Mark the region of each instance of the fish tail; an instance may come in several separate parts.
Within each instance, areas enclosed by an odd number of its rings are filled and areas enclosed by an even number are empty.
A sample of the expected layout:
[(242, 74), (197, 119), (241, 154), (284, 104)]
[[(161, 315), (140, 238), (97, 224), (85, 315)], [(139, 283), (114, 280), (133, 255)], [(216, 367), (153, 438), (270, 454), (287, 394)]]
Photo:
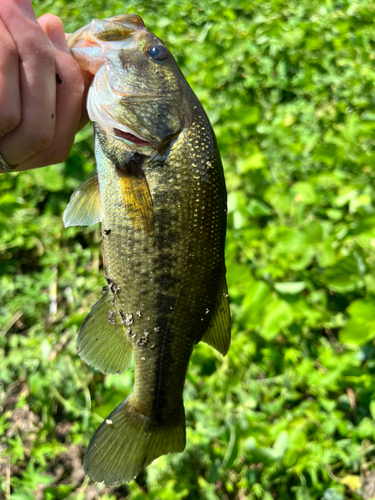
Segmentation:
[(96, 431), (89, 444), (84, 459), (84, 469), (86, 474), (96, 482), (103, 482), (107, 485), (117, 483), (128, 482), (137, 476), (141, 470), (158, 457), (171, 452), (182, 452), (186, 445), (184, 408), (182, 401), (180, 411), (175, 414), (175, 420), (169, 425), (157, 425), (134, 408), (131, 396), (124, 400), (104, 421)]

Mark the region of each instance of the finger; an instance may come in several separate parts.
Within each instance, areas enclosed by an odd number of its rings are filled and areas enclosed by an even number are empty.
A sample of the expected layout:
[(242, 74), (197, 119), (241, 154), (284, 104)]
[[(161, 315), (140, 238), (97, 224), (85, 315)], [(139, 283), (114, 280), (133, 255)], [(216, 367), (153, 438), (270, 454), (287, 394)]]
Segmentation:
[(49, 148), (42, 152), (37, 153), (20, 164), (18, 170), (22, 170), (44, 166), (64, 161), (68, 156), (76, 133), (82, 124), (88, 121), (85, 104), (86, 100), (86, 90), (89, 85), (84, 76), (79, 66), (71, 54), (68, 48), (62, 23), (58, 17), (50, 15), (46, 15), (41, 17), (38, 21), (42, 29), (50, 39), (54, 47), (55, 68), (59, 83), (56, 86), (56, 113), (55, 117), (56, 123), (55, 136)]
[(17, 48), (12, 38), (1, 19), (0, 20), (0, 109), (0, 138), (17, 127), (21, 120), (21, 99), (19, 83), (19, 62)]
[(0, 3), (0, 15), (17, 48), (20, 60), (19, 73), (21, 92), (21, 110), (22, 116), (21, 121), (17, 128), (0, 139), (0, 152), (9, 164), (18, 164), (36, 153), (49, 147), (53, 141), (55, 130), (55, 112), (56, 92), (55, 65), (52, 45), (32, 14), (32, 8), (29, 0), (8, 0)]
[[(67, 70), (68, 81), (71, 83), (71, 88), (72, 92), (77, 93), (80, 99), (82, 98), (82, 91), (83, 93), (83, 98), (81, 102), (81, 118), (78, 127), (78, 131), (89, 121), (86, 106), (86, 98), (88, 90), (94, 77), (94, 75), (86, 71), (82, 71), (78, 64), (73, 57), (67, 44), (66, 40), (72, 35), (64, 33), (62, 21), (57, 17), (52, 15), (46, 15), (41, 17), (38, 21), (42, 28), (50, 39), (56, 49), (60, 50), (69, 54), (69, 58), (63, 58), (68, 65)], [(84, 88), (82, 88), (81, 76), (83, 76)], [(59, 61), (59, 54), (55, 54), (55, 59), (57, 56)], [(70, 82), (70, 77), (73, 77), (74, 81)], [(67, 92), (61, 92), (62, 96)], [(77, 76), (79, 81), (75, 81)], [(67, 90), (66, 86), (63, 90)], [(63, 98), (61, 100), (64, 105)], [(61, 101), (58, 98), (58, 103)], [(73, 73), (71, 76), (71, 70)]]

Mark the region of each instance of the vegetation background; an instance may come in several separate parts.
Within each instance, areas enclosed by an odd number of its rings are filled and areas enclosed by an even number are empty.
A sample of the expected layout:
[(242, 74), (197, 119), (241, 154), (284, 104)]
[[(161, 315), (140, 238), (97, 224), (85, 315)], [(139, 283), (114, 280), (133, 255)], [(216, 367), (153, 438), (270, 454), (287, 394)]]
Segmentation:
[(48, 12), (59, 15), (70, 32), (94, 19), (127, 12), (141, 14), (148, 28), (167, 43), (211, 118), (220, 145), (228, 186), (229, 220), (227, 243), (227, 272), (233, 321), (232, 349), (224, 359), (207, 345), (199, 344), (194, 351), (186, 383), (187, 449), (181, 454), (159, 458), (139, 478), (128, 485), (110, 488), (88, 482), (80, 462), (90, 437), (102, 419), (131, 392), (132, 370), (120, 376), (105, 376), (89, 367), (76, 355), (75, 338), (80, 325), (104, 284), (98, 227), (64, 229), (61, 217), (73, 190), (94, 172), (93, 140), (90, 125), (79, 134), (67, 162), (36, 171), (0, 176), (0, 497), (13, 500), (216, 499), (270, 499), (327, 500), (375, 498), (375, 345), (375, 89), (375, 2), (364, 0), (215, 0), (200, 3), (189, 0), (59, 0), (35, 0), (34, 5), (38, 15)]

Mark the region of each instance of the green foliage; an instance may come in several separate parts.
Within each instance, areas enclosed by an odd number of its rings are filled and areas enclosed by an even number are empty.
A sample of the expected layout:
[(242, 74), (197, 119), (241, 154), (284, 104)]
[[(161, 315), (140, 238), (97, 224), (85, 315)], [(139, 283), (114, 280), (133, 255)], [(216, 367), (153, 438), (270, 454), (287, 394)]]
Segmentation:
[[(0, 400), (3, 410), (0, 420), (0, 491), (6, 492), (10, 482), (12, 499), (159, 499), (311, 499), (338, 500), (374, 497), (371, 482), (375, 448), (375, 349), (375, 207), (375, 130), (374, 69), (375, 49), (374, 4), (366, 1), (246, 0), (211, 1), (203, 8), (189, 0), (150, 1), (129, 0), (125, 12), (141, 14), (147, 26), (169, 45), (181, 68), (206, 109), (215, 128), (224, 163), (228, 189), (229, 223), (227, 242), (227, 271), (233, 321), (232, 347), (224, 359), (205, 344), (199, 344), (194, 351), (185, 389), (188, 445), (184, 453), (158, 459), (138, 479), (125, 486), (110, 489), (88, 483), (80, 466), (83, 450), (97, 425), (132, 390), (132, 373), (106, 377), (81, 362), (75, 351), (75, 333), (104, 284), (98, 228), (63, 228), (61, 216), (72, 192), (94, 169), (93, 145), (89, 127), (79, 134), (67, 162), (40, 170), (0, 177)], [(97, 17), (103, 18), (124, 12), (123, 1), (41, 0), (34, 2), (39, 15), (48, 11), (62, 17), (69, 32)]]

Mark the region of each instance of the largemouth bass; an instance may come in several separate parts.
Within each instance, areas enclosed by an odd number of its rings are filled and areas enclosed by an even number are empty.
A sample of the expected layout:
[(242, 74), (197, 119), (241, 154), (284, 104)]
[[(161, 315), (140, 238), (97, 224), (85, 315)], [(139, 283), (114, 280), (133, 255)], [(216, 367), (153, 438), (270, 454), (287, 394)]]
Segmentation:
[(78, 333), (77, 348), (80, 356), (89, 364), (105, 373), (120, 373), (128, 368), (133, 356), (135, 365), (135, 383), (131, 395), (114, 410), (96, 431), (85, 454), (84, 470), (94, 480), (108, 484), (130, 480), (160, 455), (185, 449), (185, 421), (183, 401), (183, 389), (189, 361), (194, 345), (203, 340), (225, 355), (230, 345), (230, 317), (225, 276), (224, 245), (226, 226), (226, 192), (222, 166), (214, 133), (203, 109), (164, 43), (146, 29), (141, 18), (134, 15), (121, 15), (102, 21), (96, 20), (72, 35), (69, 41), (72, 53), (82, 68), (95, 74), (88, 96), (88, 111), (94, 126), (97, 173), (74, 192), (64, 215), (64, 226), (102, 224), (102, 244), (107, 284), (100, 299), (91, 310)]

